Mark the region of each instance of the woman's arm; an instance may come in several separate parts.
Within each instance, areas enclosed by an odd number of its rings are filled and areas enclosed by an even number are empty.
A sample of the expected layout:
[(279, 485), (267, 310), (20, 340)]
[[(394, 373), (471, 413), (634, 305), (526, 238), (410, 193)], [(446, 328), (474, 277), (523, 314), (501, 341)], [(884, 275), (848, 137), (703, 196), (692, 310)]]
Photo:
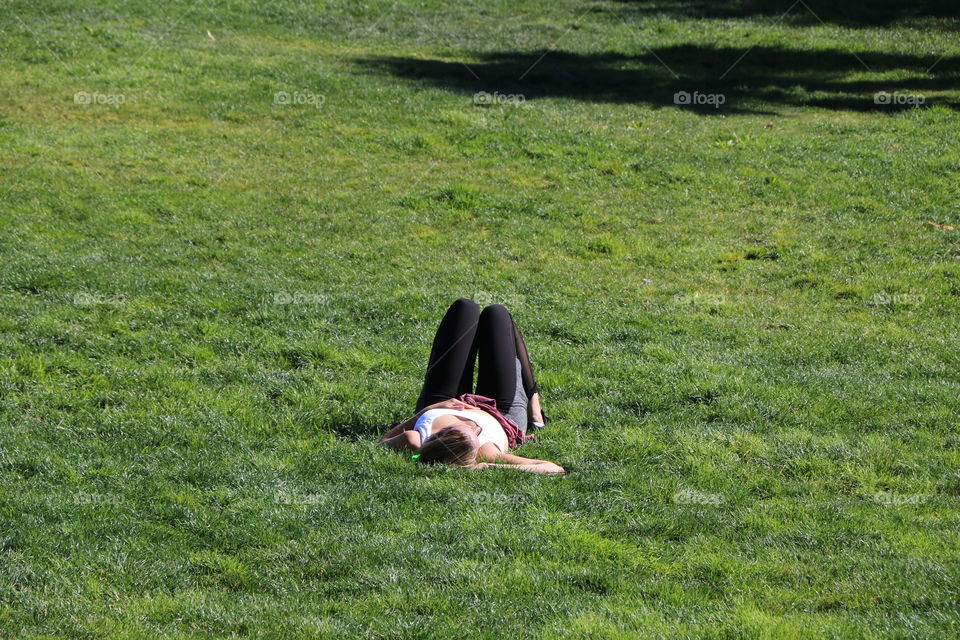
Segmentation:
[(502, 453), (493, 443), (485, 443), (478, 452), (478, 470), (490, 467), (497, 467), (512, 468), (517, 470), (541, 473), (566, 473), (564, 468), (550, 461), (527, 458), (507, 453)]
[(430, 406), (432, 407), (426, 407), (412, 416), (411, 418), (397, 424), (380, 439), (380, 442), (383, 443), (388, 440), (395, 437), (403, 432), (412, 430), (418, 418), (425, 412), (430, 409), (436, 407)]
[(422, 445), (420, 432), (409, 430), (392, 437), (381, 440), (379, 444), (388, 448), (399, 451), (406, 450), (418, 451)]
[(563, 474), (566, 472), (564, 468), (552, 462), (540, 460), (538, 460), (533, 463), (517, 464), (479, 463), (475, 469), (500, 468), (511, 469), (521, 471), (545, 474)]
[(385, 434), (381, 438), (378, 442), (383, 443), (390, 439), (395, 437), (404, 431), (403, 427), (405, 423), (398, 422)]
[(425, 407), (408, 419), (398, 424), (391, 429), (381, 438), (379, 442), (383, 443), (389, 439), (393, 438), (406, 431), (412, 430), (417, 420), (422, 414), (431, 409), (444, 408), (456, 409), (461, 410), (475, 408), (455, 398), (450, 399), (438, 402)]

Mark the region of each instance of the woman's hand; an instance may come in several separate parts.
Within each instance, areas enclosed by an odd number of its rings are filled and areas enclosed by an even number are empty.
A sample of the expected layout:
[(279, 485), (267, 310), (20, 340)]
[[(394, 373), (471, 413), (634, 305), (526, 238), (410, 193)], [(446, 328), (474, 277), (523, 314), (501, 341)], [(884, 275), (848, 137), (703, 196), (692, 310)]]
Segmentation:
[(458, 410), (475, 409), (475, 407), (455, 398), (446, 400), (427, 406), (426, 409), (436, 409), (440, 408), (445, 409), (454, 409)]

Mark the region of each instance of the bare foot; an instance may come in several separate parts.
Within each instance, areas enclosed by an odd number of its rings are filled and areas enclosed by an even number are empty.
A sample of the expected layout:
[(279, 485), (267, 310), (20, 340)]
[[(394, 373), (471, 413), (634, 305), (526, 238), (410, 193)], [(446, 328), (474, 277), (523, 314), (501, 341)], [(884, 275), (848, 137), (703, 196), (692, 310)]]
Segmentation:
[(530, 417), (531, 421), (540, 424), (544, 423), (542, 411), (540, 405), (539, 393), (536, 391), (530, 399), (529, 406)]

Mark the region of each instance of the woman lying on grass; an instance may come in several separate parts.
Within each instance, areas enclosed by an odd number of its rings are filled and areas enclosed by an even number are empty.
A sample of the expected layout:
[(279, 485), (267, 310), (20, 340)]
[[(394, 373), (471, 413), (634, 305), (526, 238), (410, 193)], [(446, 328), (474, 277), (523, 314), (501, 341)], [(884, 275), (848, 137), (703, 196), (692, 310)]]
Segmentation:
[[(553, 462), (521, 457), (506, 452), (526, 440), (528, 427), (543, 428), (545, 420), (539, 404), (539, 396), (525, 345), (517, 327), (507, 309), (501, 305), (489, 305), (481, 312), (476, 302), (462, 297), (453, 303), (445, 314), (435, 336), (423, 388), (413, 417), (395, 425), (379, 442), (392, 449), (416, 451), (416, 460), (422, 464), (442, 463), (474, 469), (505, 467), (537, 473), (564, 473), (564, 469)], [(479, 368), (475, 395), (471, 391), (475, 363), (479, 355)]]

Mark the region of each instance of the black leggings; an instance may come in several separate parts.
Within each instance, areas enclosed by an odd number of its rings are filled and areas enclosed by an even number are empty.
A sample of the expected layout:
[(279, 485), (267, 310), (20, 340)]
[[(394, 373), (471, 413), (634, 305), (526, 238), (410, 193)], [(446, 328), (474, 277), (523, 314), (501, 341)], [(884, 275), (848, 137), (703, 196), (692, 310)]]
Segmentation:
[[(421, 410), (424, 406), (459, 396), (464, 393), (474, 393), (495, 399), (499, 410), (517, 423), (522, 431), (526, 431), (528, 402), (537, 389), (526, 347), (520, 332), (507, 309), (499, 304), (489, 305), (481, 311), (475, 301), (461, 297), (449, 307), (436, 332), (421, 394), (417, 402), (416, 411)], [(476, 389), (472, 390), (474, 366), (479, 353), (479, 362)]]

